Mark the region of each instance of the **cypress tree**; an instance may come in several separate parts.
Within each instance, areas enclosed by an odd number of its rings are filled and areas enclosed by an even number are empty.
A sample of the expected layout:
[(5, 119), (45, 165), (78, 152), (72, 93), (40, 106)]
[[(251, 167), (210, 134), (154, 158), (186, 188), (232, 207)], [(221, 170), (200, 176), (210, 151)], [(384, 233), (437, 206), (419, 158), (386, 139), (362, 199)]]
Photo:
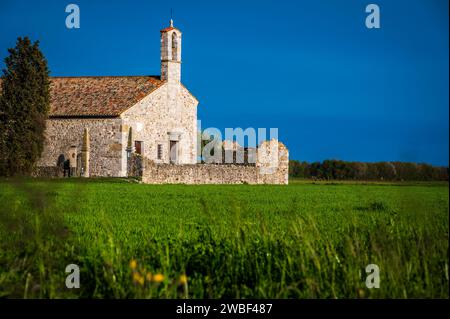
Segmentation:
[(19, 37), (14, 48), (8, 49), (9, 55), (5, 59), (5, 68), (2, 73), (0, 104), (0, 175), (9, 176), (30, 174), (33, 169), (43, 150), (45, 125), (48, 114), (50, 102), (49, 82), (49, 72), (46, 59), (40, 50), (38, 41), (32, 43), (28, 37), (23, 38)]

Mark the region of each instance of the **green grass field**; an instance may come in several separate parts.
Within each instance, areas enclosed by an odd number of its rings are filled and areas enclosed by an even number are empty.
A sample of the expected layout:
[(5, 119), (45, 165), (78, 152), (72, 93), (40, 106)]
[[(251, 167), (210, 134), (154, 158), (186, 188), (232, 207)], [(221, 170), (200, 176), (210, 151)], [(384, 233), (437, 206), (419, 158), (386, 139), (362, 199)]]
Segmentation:
[[(319, 183), (292, 181), (289, 186), (211, 185), (144, 185), (125, 180), (4, 180), (0, 181), (0, 297), (19, 298), (302, 298), (448, 298), (448, 183), (393, 184), (387, 183)], [(76, 264), (80, 267), (81, 288), (67, 290), (65, 269), (68, 264)], [(377, 264), (380, 269), (380, 289), (368, 289), (365, 285), (367, 264)]]

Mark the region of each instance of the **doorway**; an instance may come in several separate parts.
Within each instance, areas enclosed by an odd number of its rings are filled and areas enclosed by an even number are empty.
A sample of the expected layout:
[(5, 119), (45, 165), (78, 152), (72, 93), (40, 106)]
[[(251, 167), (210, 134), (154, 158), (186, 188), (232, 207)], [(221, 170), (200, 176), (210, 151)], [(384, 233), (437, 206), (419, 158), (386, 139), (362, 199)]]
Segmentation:
[(170, 141), (170, 163), (172, 164), (176, 164), (178, 160), (178, 141)]

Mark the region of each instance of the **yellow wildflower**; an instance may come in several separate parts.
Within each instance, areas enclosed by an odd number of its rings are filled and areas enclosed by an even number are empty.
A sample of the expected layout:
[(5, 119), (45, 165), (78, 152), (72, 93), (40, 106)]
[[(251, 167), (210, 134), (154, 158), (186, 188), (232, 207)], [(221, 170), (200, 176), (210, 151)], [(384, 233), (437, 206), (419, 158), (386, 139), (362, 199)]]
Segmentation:
[(153, 281), (158, 282), (162, 282), (164, 279), (165, 278), (163, 274), (157, 273), (159, 274), (155, 274), (153, 277)]
[(141, 285), (144, 285), (144, 278), (140, 273), (136, 272), (134, 273), (133, 274), (133, 280), (136, 284), (137, 283)]
[(134, 259), (131, 260), (129, 265), (132, 270), (135, 270), (137, 267), (137, 261)]
[(147, 281), (151, 281), (152, 279), (152, 275), (150, 272), (146, 274), (146, 279)]
[(179, 281), (181, 282), (179, 283), (183, 285), (187, 283), (187, 276), (183, 274), (182, 276), (181, 274)]
[(365, 293), (364, 289), (360, 288), (357, 289), (358, 298), (365, 298)]

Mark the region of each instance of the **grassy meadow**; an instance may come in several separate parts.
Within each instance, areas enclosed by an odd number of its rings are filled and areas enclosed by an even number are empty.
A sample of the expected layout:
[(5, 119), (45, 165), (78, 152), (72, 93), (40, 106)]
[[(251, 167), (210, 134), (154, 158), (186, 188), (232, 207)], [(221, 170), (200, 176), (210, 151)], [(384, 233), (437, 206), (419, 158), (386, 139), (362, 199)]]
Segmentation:
[[(448, 183), (317, 183), (293, 180), (289, 186), (252, 185), (144, 185), (128, 180), (111, 179), (71, 180), (0, 179), (0, 297), (15, 298), (448, 298)], [(80, 289), (68, 289), (65, 285), (66, 276), (65, 269), (70, 263), (80, 266)], [(380, 289), (368, 289), (365, 285), (367, 264), (377, 264), (380, 269)]]

